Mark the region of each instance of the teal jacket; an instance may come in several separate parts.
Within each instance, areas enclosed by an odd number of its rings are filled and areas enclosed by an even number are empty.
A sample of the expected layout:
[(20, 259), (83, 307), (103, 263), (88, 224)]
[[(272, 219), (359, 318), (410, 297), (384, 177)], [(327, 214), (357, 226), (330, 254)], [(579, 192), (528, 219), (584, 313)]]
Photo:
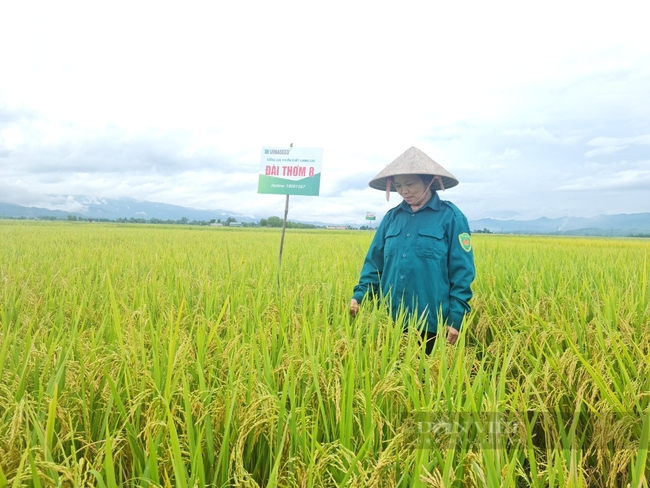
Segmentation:
[(377, 230), (364, 262), (359, 282), (355, 287), (353, 297), (359, 304), (369, 294), (380, 296), (390, 295), (391, 310), (394, 319), (402, 308), (408, 313), (417, 312), (418, 316), (426, 315), (426, 329), (433, 333), (437, 332), (439, 311), (445, 324), (460, 330), (464, 315), (470, 311), (469, 302), (472, 296), (471, 284), (475, 276), (475, 271), (469, 226), (466, 218), (456, 206), (449, 202), (441, 200), (434, 191), (433, 197), (415, 213), (405, 201), (386, 214)]

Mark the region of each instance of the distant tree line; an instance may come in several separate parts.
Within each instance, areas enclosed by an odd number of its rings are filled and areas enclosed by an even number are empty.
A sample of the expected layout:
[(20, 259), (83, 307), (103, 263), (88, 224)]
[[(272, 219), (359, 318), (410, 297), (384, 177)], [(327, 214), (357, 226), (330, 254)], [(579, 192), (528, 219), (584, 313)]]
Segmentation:
[[(66, 216), (68, 221), (105, 222), (130, 223), (149, 224), (182, 225), (190, 225), (207, 226), (215, 223), (219, 223), (227, 227), (232, 223), (237, 221), (234, 217), (228, 217), (224, 222), (220, 219), (212, 219), (208, 221), (204, 220), (190, 220), (186, 217), (177, 220), (152, 218), (150, 219), (132, 217), (128, 218), (107, 219), (109, 218), (86, 218), (70, 214)], [(37, 216), (36, 220), (45, 220), (49, 221), (64, 220), (54, 216)], [(253, 224), (242, 223), (242, 226), (255, 225)], [(16, 219), (25, 219), (25, 217), (20, 217)]]
[[(268, 227), (281, 228), (283, 225), (283, 219), (276, 216), (272, 216), (267, 219), (261, 219), (259, 223), (260, 227)], [(286, 228), (309, 229), (314, 229), (318, 228), (318, 226), (310, 224), (299, 223), (290, 221), (287, 221)]]
[[(67, 218), (63, 218), (55, 216), (36, 216), (34, 220), (52, 221), (63, 220), (74, 222), (110, 222), (126, 224), (153, 224), (176, 225), (209, 226), (213, 224), (220, 224), (227, 227), (238, 221), (233, 217), (229, 217), (224, 220), (220, 219), (202, 220), (189, 220), (186, 216), (177, 220), (152, 218), (149, 219), (132, 217), (128, 218), (124, 217), (115, 219), (101, 218), (86, 218), (68, 213)], [(281, 228), (284, 220), (276, 216), (272, 216), (266, 219), (262, 219), (258, 222), (242, 222), (237, 226), (246, 227), (260, 227)], [(287, 228), (298, 229), (318, 229), (322, 227), (316, 225), (287, 221)], [(375, 230), (372, 226), (361, 226), (359, 230)], [(25, 216), (19, 217), (9, 217), (9, 219), (16, 220), (26, 220)], [(354, 230), (353, 226), (348, 228)]]
[(117, 219), (116, 222), (123, 223), (157, 224), (176, 225), (183, 225), (206, 226), (217, 223), (227, 226), (236, 221), (234, 217), (229, 217), (223, 223), (221, 219), (212, 219), (208, 221), (204, 220), (190, 220), (186, 217), (177, 220), (167, 219), (166, 220), (154, 218), (148, 219), (131, 217), (130, 219), (122, 218)]

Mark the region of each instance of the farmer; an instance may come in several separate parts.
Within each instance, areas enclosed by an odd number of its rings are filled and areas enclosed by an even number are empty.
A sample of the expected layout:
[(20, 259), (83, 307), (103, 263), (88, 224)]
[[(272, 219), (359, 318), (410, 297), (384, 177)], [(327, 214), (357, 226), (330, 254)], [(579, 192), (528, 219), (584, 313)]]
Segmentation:
[(472, 296), (471, 284), (475, 276), (475, 271), (469, 226), (466, 217), (455, 205), (439, 198), (437, 192), (457, 185), (459, 180), (417, 148), (411, 147), (370, 181), (370, 187), (386, 191), (387, 201), (391, 191), (396, 191), (404, 199), (399, 205), (389, 210), (379, 225), (364, 262), (350, 305), (350, 314), (355, 317), (364, 297), (374, 295), (390, 296), (391, 312), (394, 320), (401, 310), (424, 318), (422, 333), (427, 355), (431, 353), (439, 326), (447, 326), (447, 343), (455, 344), (465, 315), (470, 311), (469, 302)]

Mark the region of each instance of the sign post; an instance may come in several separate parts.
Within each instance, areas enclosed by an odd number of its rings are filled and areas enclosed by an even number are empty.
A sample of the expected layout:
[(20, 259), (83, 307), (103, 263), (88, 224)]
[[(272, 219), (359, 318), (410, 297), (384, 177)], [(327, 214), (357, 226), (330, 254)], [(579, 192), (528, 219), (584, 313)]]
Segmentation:
[[(262, 147), (261, 164), (258, 185), (258, 194), (286, 194), (286, 199), (279, 257), (279, 266), (281, 266), (283, 246), (289, 206), (289, 195), (318, 196), (319, 192), (322, 161), (322, 148), (294, 148), (292, 143), (290, 147)], [(278, 285), (279, 283), (279, 271), (278, 273)]]
[[(372, 221), (376, 220), (376, 214), (373, 212), (366, 212), (366, 220), (368, 221)], [(369, 225), (372, 229), (372, 227), (369, 222)]]

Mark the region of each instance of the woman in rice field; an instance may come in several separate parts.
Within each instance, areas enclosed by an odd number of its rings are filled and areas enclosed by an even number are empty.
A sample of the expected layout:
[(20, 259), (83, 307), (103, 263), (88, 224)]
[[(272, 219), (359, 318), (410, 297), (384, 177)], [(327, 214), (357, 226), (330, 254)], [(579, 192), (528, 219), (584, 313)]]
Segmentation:
[(447, 340), (452, 346), (456, 342), (464, 317), (470, 310), (469, 302), (472, 296), (471, 284), (475, 276), (475, 271), (469, 226), (466, 217), (455, 205), (439, 198), (437, 191), (457, 186), (458, 180), (441, 166), (415, 147), (411, 147), (370, 181), (370, 187), (386, 191), (387, 201), (391, 191), (396, 191), (404, 199), (399, 205), (388, 211), (377, 230), (362, 267), (359, 283), (355, 287), (350, 306), (350, 314), (355, 317), (359, 310), (359, 305), (366, 296), (390, 294), (391, 312), (394, 318), (403, 310), (424, 318), (422, 334), (427, 354), (431, 354), (439, 325), (447, 326)]

